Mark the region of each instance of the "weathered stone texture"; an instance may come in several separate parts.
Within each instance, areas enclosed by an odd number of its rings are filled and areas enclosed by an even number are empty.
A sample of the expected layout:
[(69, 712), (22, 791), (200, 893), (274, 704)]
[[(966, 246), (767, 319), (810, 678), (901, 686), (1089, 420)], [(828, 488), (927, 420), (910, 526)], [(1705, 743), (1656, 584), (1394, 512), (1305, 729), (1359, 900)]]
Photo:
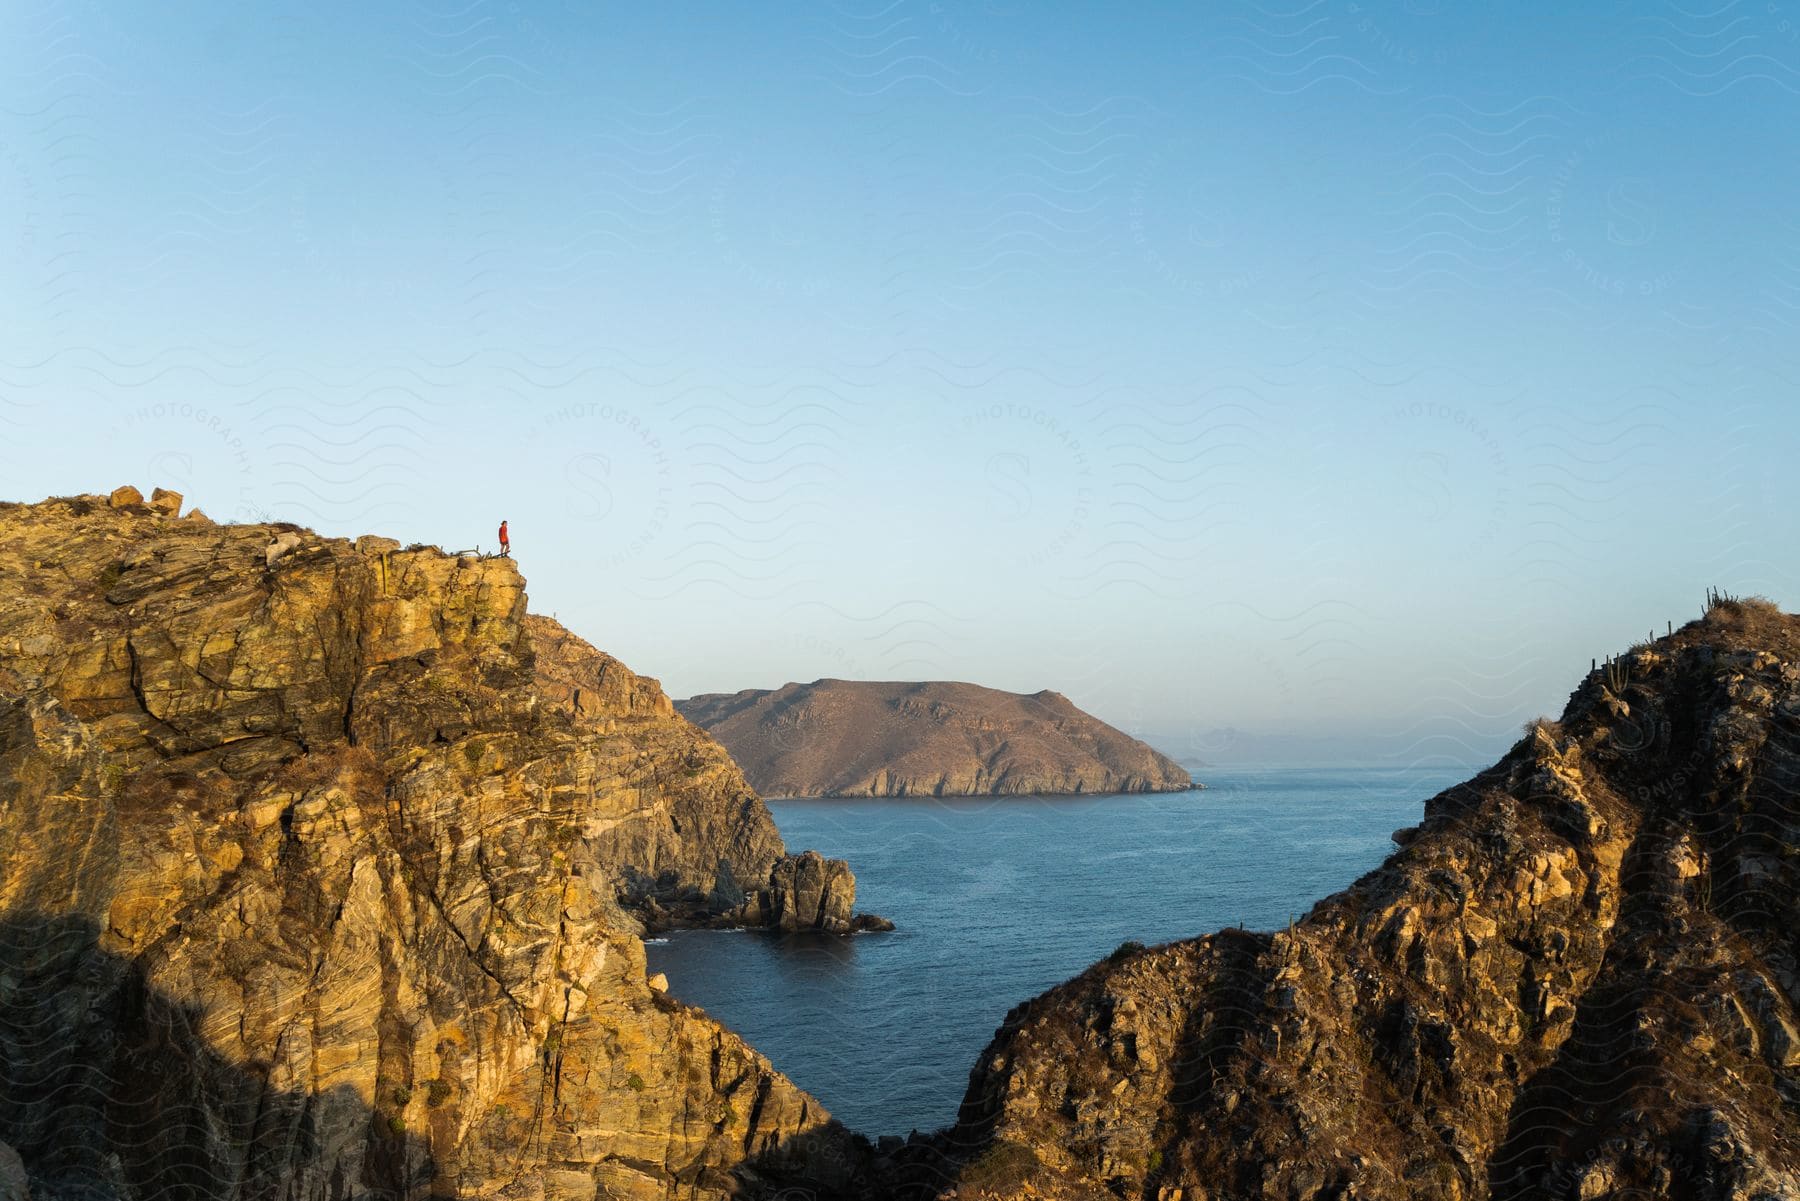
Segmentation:
[[(180, 498), (116, 493), (0, 507), (0, 1140), (20, 1154), (35, 1196), (347, 1199), (354, 1196), (702, 1197), (773, 1191), (800, 1170), (819, 1185), (842, 1184), (857, 1167), (858, 1144), (736, 1035), (647, 985), (641, 933), (646, 923), (778, 918), (817, 859), (788, 856), (764, 807), (722, 749), (676, 714), (658, 687), (544, 618), (529, 616), (517, 564), (363, 538), (354, 544), (292, 527), (179, 520)], [(838, 862), (833, 903), (808, 910), (825, 929), (847, 913), (855, 883)]]
[(1765, 1201), (1800, 1196), (1799, 868), (1795, 852), (1800, 803), (1800, 619), (1749, 602), (1729, 605), (1585, 679), (1559, 722), (1535, 725), (1498, 765), (1428, 801), (1423, 822), (1386, 863), (1285, 931), (1232, 931), (1120, 955), (1012, 1012), (977, 1065), (955, 1134), (909, 1161), (911, 1186), (928, 1196), (953, 1183), (958, 1198), (1357, 1199), (1364, 1201), (1688, 1198), (1697, 1201)]

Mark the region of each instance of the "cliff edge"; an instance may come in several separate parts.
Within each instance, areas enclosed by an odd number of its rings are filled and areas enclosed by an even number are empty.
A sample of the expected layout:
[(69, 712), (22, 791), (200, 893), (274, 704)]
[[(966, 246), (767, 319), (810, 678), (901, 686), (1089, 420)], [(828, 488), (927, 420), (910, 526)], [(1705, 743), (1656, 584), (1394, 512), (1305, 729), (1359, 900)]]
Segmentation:
[(1163, 1201), (1356, 1198), (1365, 1201), (1680, 1198), (1696, 1201), (1765, 1201), (1800, 1196), (1800, 859), (1800, 620), (1759, 602), (1720, 602), (1696, 622), (1587, 676), (1557, 723), (1536, 723), (1499, 764), (1434, 798), (1387, 862), (1283, 932), (1228, 931), (1150, 949), (1131, 947), (1011, 1013), (977, 1064), (944, 1160), (914, 1157), (902, 1195), (934, 1196), (950, 1182), (957, 1198), (1151, 1198)]
[(724, 744), (759, 791), (768, 796), (919, 796), (1092, 794), (1179, 791), (1195, 787), (1186, 770), (1148, 746), (1082, 711), (1059, 693), (1015, 694), (964, 683), (942, 682), (888, 683), (824, 679), (777, 689), (701, 695), (677, 703), (677, 708)]
[(765, 808), (721, 747), (676, 714), (659, 687), (527, 608), (517, 565), (370, 538), (344, 542), (289, 525), (215, 525), (168, 494), (115, 493), (0, 506), (0, 1133), (40, 1196), (332, 1197), (713, 1198), (843, 1186), (858, 1168), (861, 1145), (739, 1038), (646, 982), (642, 931), (675, 922), (728, 922), (829, 930), (848, 927), (855, 882), (842, 862), (787, 854)]

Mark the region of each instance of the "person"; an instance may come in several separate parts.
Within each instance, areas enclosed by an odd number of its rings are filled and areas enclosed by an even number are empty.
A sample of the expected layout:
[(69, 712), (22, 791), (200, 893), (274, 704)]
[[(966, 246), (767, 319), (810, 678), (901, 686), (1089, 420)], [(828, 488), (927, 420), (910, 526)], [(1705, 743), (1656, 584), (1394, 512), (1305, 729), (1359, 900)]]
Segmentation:
[(498, 533), (501, 557), (510, 557), (510, 544), (507, 521), (503, 519), (499, 527)]

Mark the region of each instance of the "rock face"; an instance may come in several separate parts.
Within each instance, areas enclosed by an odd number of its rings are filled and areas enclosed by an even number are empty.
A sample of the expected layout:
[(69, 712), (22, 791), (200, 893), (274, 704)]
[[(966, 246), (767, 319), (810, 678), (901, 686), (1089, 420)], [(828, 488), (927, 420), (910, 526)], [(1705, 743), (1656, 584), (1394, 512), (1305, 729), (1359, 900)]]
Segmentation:
[(787, 854), (763, 805), (721, 747), (676, 714), (658, 687), (544, 618), (528, 616), (517, 566), (366, 538), (350, 544), (289, 526), (221, 525), (178, 519), (179, 500), (148, 504), (121, 493), (0, 506), (0, 1141), (21, 1155), (33, 1197), (349, 1198), (354, 1197), (703, 1198), (849, 1185), (861, 1146), (738, 1037), (648, 985), (640, 934), (648, 924), (744, 921), (836, 930), (849, 922), (855, 883), (843, 863)]
[(852, 919), (851, 909), (854, 898), (854, 880), (843, 861), (826, 861), (813, 851), (796, 859), (791, 858), (779, 864), (775, 870), (766, 914), (757, 913), (762, 922), (786, 930), (822, 929), (839, 932), (848, 929)]
[(1075, 794), (1178, 791), (1195, 787), (1187, 772), (1155, 750), (1083, 712), (1058, 693), (1014, 694), (962, 683), (878, 683), (826, 679), (777, 689), (703, 695), (676, 703), (679, 710), (723, 742), (759, 791), (768, 796), (920, 796)]
[[(1225, 1199), (1681, 1199), (1755, 1201), (1800, 1197), (1800, 963), (1795, 962), (1800, 918), (1800, 621), (1758, 603), (1731, 603), (1583, 681), (1559, 723), (1540, 723), (1495, 767), (1429, 801), (1424, 821), (1385, 864), (1284, 932), (1231, 931), (1148, 950), (1131, 948), (1011, 1013), (976, 1067), (949, 1150), (957, 1197)], [(914, 1166), (928, 1197), (946, 1184), (942, 1164)]]

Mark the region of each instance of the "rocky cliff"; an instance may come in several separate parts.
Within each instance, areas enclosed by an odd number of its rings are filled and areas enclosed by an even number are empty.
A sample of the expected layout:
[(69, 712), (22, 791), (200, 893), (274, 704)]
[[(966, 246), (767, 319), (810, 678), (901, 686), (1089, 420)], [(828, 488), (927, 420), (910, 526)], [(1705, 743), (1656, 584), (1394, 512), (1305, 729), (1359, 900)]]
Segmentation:
[(679, 710), (721, 740), (759, 791), (769, 796), (917, 796), (1079, 794), (1178, 791), (1194, 787), (1187, 771), (1146, 745), (1088, 715), (1057, 693), (1014, 694), (958, 682), (884, 683), (825, 679), (776, 689), (702, 695), (677, 703)]
[(1395, 835), (1402, 847), (1383, 865), (1282, 932), (1231, 931), (1151, 949), (1131, 948), (1011, 1013), (975, 1068), (946, 1162), (909, 1161), (913, 1195), (933, 1196), (949, 1182), (958, 1198), (1355, 1199), (1366, 1201), (1677, 1198), (1695, 1201), (1764, 1201), (1800, 1197), (1800, 859), (1800, 621), (1759, 603), (1723, 602), (1697, 622), (1585, 678), (1559, 722), (1536, 724), (1498, 765), (1429, 801), (1422, 825)]
[(675, 713), (660, 688), (527, 608), (516, 564), (366, 538), (350, 543), (289, 526), (215, 525), (160, 491), (148, 501), (129, 491), (0, 507), (0, 1141), (17, 1153), (37, 1198), (677, 1197), (755, 1196), (796, 1180), (838, 1188), (857, 1170), (860, 1145), (739, 1038), (648, 985), (640, 932), (659, 923), (734, 921), (837, 930), (847, 926), (855, 882), (841, 863), (786, 853), (765, 809), (722, 748)]

